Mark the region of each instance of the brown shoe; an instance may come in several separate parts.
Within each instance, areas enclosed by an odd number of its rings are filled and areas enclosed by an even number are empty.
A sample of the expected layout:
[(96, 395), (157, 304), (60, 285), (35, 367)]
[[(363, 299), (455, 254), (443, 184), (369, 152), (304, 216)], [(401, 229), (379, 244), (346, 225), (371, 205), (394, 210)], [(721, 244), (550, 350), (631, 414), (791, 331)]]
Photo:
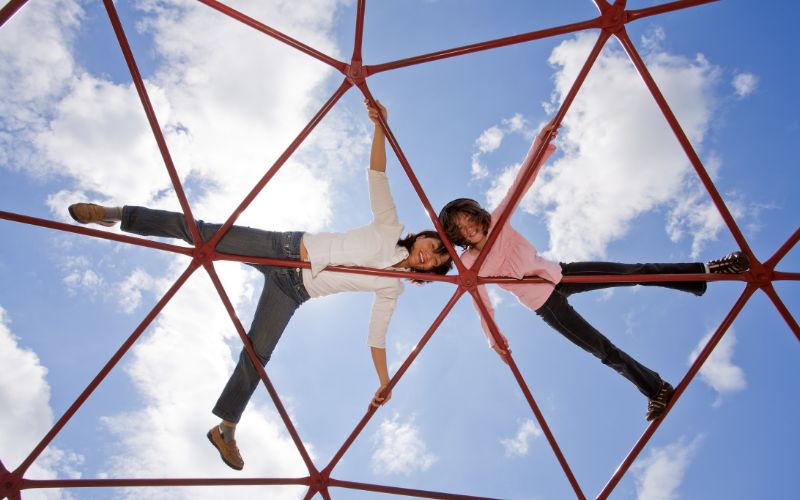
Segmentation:
[(666, 411), (668, 405), (674, 393), (674, 388), (668, 383), (663, 381), (658, 392), (654, 398), (649, 400), (646, 416), (646, 421), (652, 421), (661, 417)]
[(114, 226), (117, 221), (106, 219), (105, 210), (102, 206), (90, 203), (77, 203), (69, 206), (68, 210), (72, 218), (76, 221), (82, 224), (96, 223), (108, 227)]
[(225, 442), (217, 424), (207, 433), (207, 437), (212, 444), (218, 451), (223, 462), (230, 467), (236, 470), (242, 470), (244, 465), (241, 455), (234, 439), (230, 442)]

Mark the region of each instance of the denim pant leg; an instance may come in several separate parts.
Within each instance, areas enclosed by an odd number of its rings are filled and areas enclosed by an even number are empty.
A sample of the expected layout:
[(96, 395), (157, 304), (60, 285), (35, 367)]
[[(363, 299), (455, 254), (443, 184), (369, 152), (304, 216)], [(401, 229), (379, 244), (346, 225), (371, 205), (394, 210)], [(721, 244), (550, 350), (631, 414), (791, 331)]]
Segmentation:
[[(236, 255), (299, 260), (299, 246), (294, 248), (295, 239), (299, 245), (300, 232), (288, 233), (269, 231), (234, 225), (226, 233), (216, 247), (217, 251)], [(192, 236), (183, 214), (175, 212), (126, 205), (123, 210), (121, 230), (145, 236), (152, 236), (174, 238), (193, 244)], [(204, 241), (209, 241), (222, 225), (196, 221), (199, 232)]]
[[(704, 263), (646, 263), (628, 264), (609, 262), (575, 262), (573, 263), (561, 263), (563, 276), (614, 275), (655, 274), (701, 274), (705, 272)], [(577, 293), (612, 287), (640, 285), (665, 287), (694, 294), (700, 296), (705, 293), (707, 286), (706, 281), (687, 281), (685, 282), (655, 282), (599, 283), (558, 283), (559, 290), (567, 296)]]
[(635, 385), (645, 397), (652, 398), (657, 394), (662, 381), (657, 373), (644, 366), (618, 348), (576, 312), (568, 302), (567, 297), (556, 288), (548, 299), (536, 312), (546, 323), (576, 345), (600, 359), (602, 363), (612, 368)]
[[(302, 286), (302, 276), (296, 269), (276, 268), (265, 266), (254, 266), (264, 273), (265, 283), (248, 336), (262, 365), (265, 366), (295, 311), (309, 297)], [(260, 378), (245, 349), (242, 349), (236, 366), (212, 411), (216, 416), (231, 422), (238, 422), (255, 389), (260, 382)], [(296, 282), (302, 291), (285, 290), (286, 276), (296, 272)]]

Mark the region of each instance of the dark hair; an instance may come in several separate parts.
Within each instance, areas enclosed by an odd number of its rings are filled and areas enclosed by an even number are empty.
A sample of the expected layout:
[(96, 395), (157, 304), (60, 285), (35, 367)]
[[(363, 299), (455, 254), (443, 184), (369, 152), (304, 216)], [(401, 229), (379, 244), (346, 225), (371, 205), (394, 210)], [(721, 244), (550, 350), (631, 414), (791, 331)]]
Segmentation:
[(439, 220), (442, 225), (447, 236), (453, 244), (467, 249), (470, 245), (462, 237), (455, 222), (455, 219), (458, 213), (463, 213), (473, 221), (481, 225), (485, 234), (488, 234), (489, 229), (491, 222), (491, 216), (476, 200), (465, 198), (460, 198), (447, 203), (442, 209), (439, 214)]
[[(430, 230), (426, 230), (416, 233), (408, 233), (405, 238), (402, 238), (397, 241), (397, 245), (403, 247), (410, 253), (413, 245), (417, 238), (422, 237), (433, 238), (442, 241), (441, 236), (436, 231)], [(434, 274), (445, 275), (452, 269), (452, 259), (443, 243), (434, 252), (439, 255), (444, 255), (448, 257), (446, 262), (430, 269), (428, 272)], [(411, 281), (417, 284), (427, 283), (427, 280), (421, 280), (410, 278)], [(412, 272), (421, 272), (413, 269)]]

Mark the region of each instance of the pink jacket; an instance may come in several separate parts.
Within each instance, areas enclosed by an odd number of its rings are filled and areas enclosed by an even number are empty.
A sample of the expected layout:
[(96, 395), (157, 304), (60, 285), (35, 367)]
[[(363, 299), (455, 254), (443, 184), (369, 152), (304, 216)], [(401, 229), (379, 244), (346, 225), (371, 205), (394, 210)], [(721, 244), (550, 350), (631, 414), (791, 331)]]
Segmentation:
[[(536, 276), (546, 279), (549, 283), (499, 284), (500, 287), (513, 293), (521, 303), (533, 310), (542, 306), (552, 292), (555, 286), (562, 278), (561, 268), (559, 264), (540, 257), (535, 247), (520, 234), (507, 222), (491, 248), (478, 274), (484, 277), (510, 277), (519, 279), (525, 276)], [(522, 177), (529, 167), (539, 143), (537, 139), (530, 149), (514, 182), (503, 200), (493, 213), (489, 233), (493, 231), (496, 222), (508, 204), (512, 193), (520, 183)], [(523, 193), (529, 189), (542, 166), (556, 149), (554, 145), (550, 144), (525, 187)], [(480, 254), (476, 251), (471, 249), (464, 252), (461, 257), (466, 267), (470, 268)], [(485, 285), (480, 285), (477, 291), (493, 318), (494, 310), (488, 297)], [(480, 314), (476, 301), (474, 305), (481, 319), (481, 324), (490, 346), (494, 346), (495, 342), (485, 321)]]

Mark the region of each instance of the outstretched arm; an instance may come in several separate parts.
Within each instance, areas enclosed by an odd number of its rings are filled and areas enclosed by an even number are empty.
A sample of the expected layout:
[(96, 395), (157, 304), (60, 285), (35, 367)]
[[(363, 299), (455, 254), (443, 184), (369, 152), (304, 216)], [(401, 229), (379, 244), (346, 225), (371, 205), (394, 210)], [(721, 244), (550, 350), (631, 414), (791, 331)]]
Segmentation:
[(385, 120), (389, 119), (386, 108), (376, 99), (377, 109), (369, 106), (369, 102), (365, 100), (365, 104), (367, 105), (369, 118), (374, 123), (374, 131), (371, 149), (370, 164), (370, 169), (381, 172), (385, 172), (387, 160), (386, 160), (385, 137), (384, 131), (380, 124), (378, 116), (379, 110)]
[[(495, 210), (494, 213), (498, 214), (502, 213), (509, 202), (512, 194), (520, 183), (523, 177), (528, 171), (532, 164), (536, 153), (540, 146), (552, 132), (554, 139), (557, 132), (557, 128), (552, 120), (543, 127), (536, 137), (525, 159), (522, 164), (515, 180), (508, 190), (507, 194)], [(523, 191), (523, 195), (530, 188), (538, 174), (538, 171), (556, 149), (554, 145), (550, 143), (544, 152), (538, 164), (534, 167), (537, 171), (527, 181)]]
[(379, 379), (380, 385), (373, 398), (370, 406), (377, 407), (383, 405), (391, 399), (392, 394), (390, 390), (384, 397), (381, 397), (381, 393), (388, 384), (389, 380), (387, 364), (386, 350), (383, 348), (371, 347), (371, 353), (374, 366)]
[[(479, 317), (481, 325), (490, 347), (495, 351), (506, 364), (508, 364), (507, 356), (511, 351), (508, 346), (508, 340), (498, 329), (498, 333), (501, 339), (502, 344), (495, 342), (488, 324), (481, 312), (480, 308), (473, 297), (473, 304)], [(485, 285), (481, 285), (477, 287), (478, 295), (479, 295), (488, 312), (490, 317), (494, 320), (494, 310), (487, 292)]]

